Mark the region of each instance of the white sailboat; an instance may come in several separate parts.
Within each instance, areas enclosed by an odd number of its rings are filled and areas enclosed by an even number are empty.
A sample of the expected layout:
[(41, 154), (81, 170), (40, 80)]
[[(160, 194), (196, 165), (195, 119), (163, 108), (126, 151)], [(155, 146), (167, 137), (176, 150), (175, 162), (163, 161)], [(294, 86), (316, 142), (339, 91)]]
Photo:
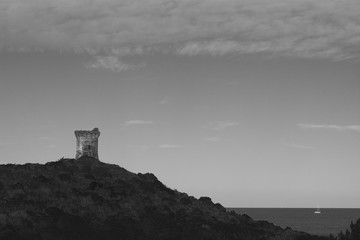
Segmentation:
[(317, 207), (317, 208), (315, 212), (313, 213), (317, 214), (321, 214), (321, 212), (318, 204)]

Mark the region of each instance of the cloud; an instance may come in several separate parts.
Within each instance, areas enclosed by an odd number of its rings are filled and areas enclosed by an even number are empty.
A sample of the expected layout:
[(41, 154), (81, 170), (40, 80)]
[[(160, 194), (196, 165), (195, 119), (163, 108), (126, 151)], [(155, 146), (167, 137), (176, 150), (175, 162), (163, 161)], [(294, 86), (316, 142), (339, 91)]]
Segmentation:
[(126, 121), (123, 125), (127, 126), (136, 125), (147, 125), (154, 124), (154, 122), (153, 121), (137, 120), (128, 120), (130, 121)]
[(360, 125), (338, 125), (320, 124), (298, 124), (298, 127), (305, 129), (323, 129), (328, 130), (345, 131), (353, 131), (360, 132)]
[(227, 128), (232, 127), (239, 125), (241, 125), (237, 122), (227, 121), (218, 121), (214, 122), (210, 122), (204, 126), (205, 129), (212, 130), (223, 130)]
[(122, 130), (127, 129), (132, 126), (140, 126), (151, 125), (155, 123), (153, 121), (139, 120), (130, 120), (128, 121), (127, 121), (121, 124), (121, 125), (120, 129)]
[(115, 56), (96, 56), (94, 62), (89, 64), (84, 65), (88, 68), (101, 69), (106, 69), (111, 70), (115, 72), (118, 72), (130, 70), (134, 70), (143, 66), (143, 64), (140, 65), (128, 64), (120, 60), (119, 57)]
[(167, 144), (163, 144), (159, 146), (160, 148), (169, 149), (173, 149), (182, 148), (182, 146), (181, 145)]
[(220, 56), (240, 54), (268, 53), (270, 54), (277, 53), (284, 56), (289, 56), (293, 55), (304, 58), (330, 58), (337, 61), (355, 57), (353, 54), (345, 54), (338, 48), (317, 48), (324, 44), (314, 42), (310, 43), (304, 43), (301, 45), (297, 45), (292, 42), (287, 42), (292, 40), (290, 39), (282, 41), (260, 41), (256, 42), (248, 41), (232, 41), (221, 39), (210, 41), (187, 42), (183, 47), (177, 49), (177, 54), (187, 56), (207, 55), (210, 56)]
[(206, 137), (208, 138), (204, 138), (203, 140), (209, 142), (232, 142), (233, 140), (227, 138), (217, 137)]
[(94, 68), (104, 68), (116, 71), (133, 69), (116, 57), (159, 53), (169, 53), (185, 56), (207, 55), (216, 56), (261, 53), (285, 56), (339, 60), (360, 57), (360, 35), (360, 4), (358, 0), (250, 0), (142, 0), (133, 1), (129, 0), (63, 0), (59, 1), (39, 0), (1, 0), (0, 5), (0, 49), (11, 51), (42, 50), (71, 51), (85, 51), (97, 56), (101, 51), (112, 57), (98, 57), (94, 63), (89, 65)]

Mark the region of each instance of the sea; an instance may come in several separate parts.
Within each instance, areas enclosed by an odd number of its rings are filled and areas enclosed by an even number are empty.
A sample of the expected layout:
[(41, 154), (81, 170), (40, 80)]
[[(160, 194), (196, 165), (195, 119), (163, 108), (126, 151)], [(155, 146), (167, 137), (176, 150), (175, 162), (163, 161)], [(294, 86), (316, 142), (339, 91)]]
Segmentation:
[(349, 228), (351, 221), (356, 222), (356, 220), (360, 218), (360, 209), (353, 209), (345, 208), (341, 209), (329, 208), (321, 209), (321, 214), (316, 214), (313, 212), (317, 209), (305, 208), (228, 208), (227, 211), (234, 211), (240, 214), (246, 214), (255, 220), (264, 220), (284, 228), (289, 227), (294, 230), (301, 231), (320, 236), (328, 236), (332, 233), (335, 237), (341, 231), (345, 232)]

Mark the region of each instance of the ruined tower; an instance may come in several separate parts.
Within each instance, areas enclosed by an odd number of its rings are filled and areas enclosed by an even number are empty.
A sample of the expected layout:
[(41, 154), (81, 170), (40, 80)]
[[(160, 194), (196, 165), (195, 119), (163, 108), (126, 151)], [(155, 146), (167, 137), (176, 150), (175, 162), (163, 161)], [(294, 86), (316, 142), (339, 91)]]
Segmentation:
[(75, 131), (76, 141), (76, 156), (75, 158), (77, 159), (83, 156), (87, 156), (92, 157), (98, 159), (98, 139), (100, 135), (98, 128), (94, 128), (94, 129), (90, 131), (80, 130)]

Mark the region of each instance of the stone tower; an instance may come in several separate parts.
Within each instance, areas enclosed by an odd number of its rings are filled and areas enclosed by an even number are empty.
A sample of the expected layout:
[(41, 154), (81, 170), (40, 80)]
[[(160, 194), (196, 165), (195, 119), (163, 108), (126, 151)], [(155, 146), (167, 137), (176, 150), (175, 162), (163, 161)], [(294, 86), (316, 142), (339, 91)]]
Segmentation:
[(76, 156), (75, 158), (77, 159), (83, 156), (87, 156), (92, 157), (98, 159), (98, 139), (100, 135), (98, 128), (95, 128), (91, 131), (87, 131), (81, 130), (75, 131), (76, 141)]

